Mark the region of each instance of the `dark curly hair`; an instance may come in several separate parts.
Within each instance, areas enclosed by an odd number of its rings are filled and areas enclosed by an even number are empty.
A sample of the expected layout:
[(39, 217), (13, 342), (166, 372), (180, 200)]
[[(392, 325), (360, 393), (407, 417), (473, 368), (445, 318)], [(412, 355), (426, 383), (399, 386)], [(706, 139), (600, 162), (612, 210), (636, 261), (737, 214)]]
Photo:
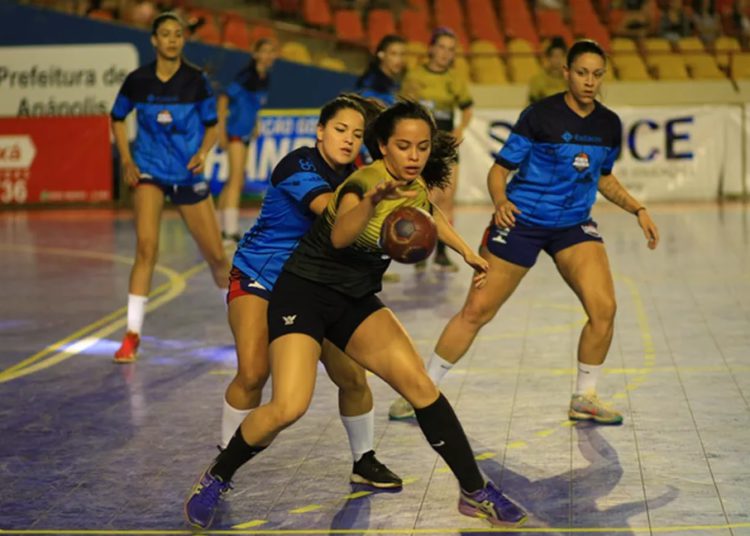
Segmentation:
[(398, 122), (404, 119), (415, 119), (424, 121), (428, 124), (431, 134), (431, 151), (421, 175), (430, 189), (437, 188), (443, 189), (450, 184), (451, 167), (457, 160), (457, 141), (450, 133), (438, 130), (434, 119), (430, 111), (416, 101), (408, 100), (400, 100), (378, 115), (366, 137), (371, 139), (368, 149), (375, 160), (384, 158), (378, 145), (386, 145), (393, 133)]

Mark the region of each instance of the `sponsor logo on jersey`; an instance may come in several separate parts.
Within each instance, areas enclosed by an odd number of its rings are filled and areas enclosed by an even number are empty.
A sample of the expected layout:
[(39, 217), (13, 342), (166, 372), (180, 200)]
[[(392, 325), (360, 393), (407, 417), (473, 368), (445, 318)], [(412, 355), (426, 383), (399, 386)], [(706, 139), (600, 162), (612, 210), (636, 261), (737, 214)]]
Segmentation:
[(582, 153), (577, 154), (573, 162), (573, 166), (579, 173), (587, 170), (590, 166), (590, 160), (587, 154), (582, 152)]

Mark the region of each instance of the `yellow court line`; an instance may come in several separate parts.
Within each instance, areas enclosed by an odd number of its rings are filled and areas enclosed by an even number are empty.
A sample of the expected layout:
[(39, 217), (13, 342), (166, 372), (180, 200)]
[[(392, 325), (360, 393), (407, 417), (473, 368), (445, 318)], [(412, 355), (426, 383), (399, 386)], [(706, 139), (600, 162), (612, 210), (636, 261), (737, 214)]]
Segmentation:
[(709, 525), (686, 525), (655, 527), (577, 527), (573, 528), (563, 527), (501, 527), (465, 528), (438, 528), (426, 529), (422, 528), (388, 529), (320, 529), (210, 530), (199, 531), (185, 530), (112, 530), (78, 529), (0, 530), (0, 534), (13, 534), (35, 536), (50, 536), (64, 534), (79, 536), (105, 535), (110, 536), (152, 536), (224, 535), (335, 535), (362, 534), (366, 535), (413, 534), (448, 534), (525, 533), (565, 533), (574, 534), (597, 533), (680, 533), (702, 531), (750, 528), (749, 522)]
[[(16, 364), (0, 372), (0, 383), (4, 383), (52, 366), (65, 360), (83, 351), (102, 338), (123, 327), (127, 321), (123, 317), (128, 307), (122, 307), (117, 310), (91, 323)], [(160, 265), (155, 266), (156, 271), (166, 276), (168, 280), (148, 295), (152, 298), (145, 310), (151, 311), (171, 301), (183, 292), (186, 286), (186, 281), (204, 268), (206, 263), (200, 263), (181, 273)], [(61, 248), (41, 248), (0, 244), (0, 249), (104, 260), (132, 264), (132, 258), (112, 254)], [(78, 341), (69, 346), (74, 341)]]

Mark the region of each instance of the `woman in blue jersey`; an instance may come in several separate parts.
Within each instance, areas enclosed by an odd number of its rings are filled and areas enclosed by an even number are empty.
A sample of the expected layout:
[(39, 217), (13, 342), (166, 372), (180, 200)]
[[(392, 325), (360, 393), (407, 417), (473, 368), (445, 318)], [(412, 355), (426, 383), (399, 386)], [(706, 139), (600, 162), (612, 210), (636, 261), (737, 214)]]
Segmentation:
[[(216, 102), (207, 79), (201, 70), (183, 60), (184, 26), (177, 14), (166, 12), (153, 19), (151, 40), (156, 52), (156, 61), (141, 67), (129, 74), (120, 90), (111, 112), (114, 137), (120, 154), (123, 180), (134, 189), (134, 210), (137, 241), (135, 259), (130, 276), (128, 305), (127, 332), (120, 347), (115, 354), (115, 361), (122, 363), (132, 362), (136, 356), (155, 264), (157, 260), (161, 214), (166, 196), (176, 205), (188, 229), (209, 265), (216, 285), (226, 289), (230, 265), (223, 248), (208, 185), (203, 175), (206, 155), (216, 140)], [(138, 132), (131, 153), (125, 118), (134, 108), (137, 112)]]
[[(415, 102), (398, 102), (378, 116), (372, 128), (377, 144), (368, 144), (376, 161), (356, 171), (340, 185), (291, 256), (275, 284), (268, 310), (269, 351), (273, 378), (272, 400), (249, 413), (226, 447), (202, 475), (185, 503), (189, 523), (202, 528), (210, 526), (220, 499), (229, 488), (231, 478), (239, 468), (267, 447), (282, 430), (305, 414), (313, 394), (317, 366), (326, 340), (386, 381), (417, 407), (418, 422), (427, 440), (453, 471), (460, 485), (459, 511), (466, 515), (488, 518), (492, 523), (517, 525), (525, 521), (525, 513), (482, 476), (463, 430), (448, 401), (431, 382), (409, 336), (393, 314), (377, 297), (382, 276), (391, 261), (385, 256), (378, 240), (384, 220), (392, 211), (404, 205), (432, 210), (428, 189), (445, 187), (449, 180), (451, 162), (456, 159), (455, 140), (449, 134), (439, 132), (428, 110)], [(467, 264), (477, 270), (474, 285), (482, 286), (488, 263), (471, 250), (438, 209), (433, 210), (440, 238), (461, 254)]]
[[(258, 220), (242, 239), (234, 256), (228, 299), (229, 323), (235, 338), (238, 360), (238, 370), (225, 392), (222, 416), (222, 447), (226, 446), (237, 429), (251, 410), (260, 404), (262, 391), (269, 374), (267, 312), (270, 294), (284, 264), (317, 215), (323, 211), (336, 187), (355, 169), (353, 164), (362, 144), (367, 118), (376, 115), (381, 106), (355, 95), (343, 95), (322, 106), (317, 129), (317, 142), (315, 146), (296, 149), (283, 158), (274, 169)], [(341, 417), (350, 440), (353, 458), (352, 481), (382, 488), (401, 487), (401, 480), (376, 459), (373, 452), (374, 436), (374, 416), (372, 394), (367, 383), (364, 370), (327, 342), (324, 363), (331, 378), (340, 389), (339, 402)]]
[(398, 35), (390, 34), (382, 38), (376, 48), (375, 54), (366, 71), (360, 76), (355, 85), (355, 90), (363, 96), (373, 98), (387, 105), (393, 105), (400, 88), (400, 79), (405, 67), (405, 40)]
[(258, 113), (268, 100), (269, 72), (276, 58), (276, 48), (273, 42), (267, 39), (260, 39), (254, 44), (251, 61), (235, 78), (218, 100), (219, 142), (221, 148), (227, 151), (229, 166), (228, 180), (223, 187), (217, 201), (217, 207), (223, 238), (237, 243), (240, 239), (239, 222), (239, 208), (241, 195), (244, 183), (245, 169), (250, 141), (257, 124)]
[[(605, 54), (595, 42), (586, 40), (575, 43), (568, 53), (564, 71), (568, 90), (539, 101), (524, 110), (489, 173), (488, 184), (495, 210), (493, 220), (484, 235), (481, 251), (490, 264), (487, 285), (481, 289), (471, 289), (463, 308), (444, 328), (428, 367), (430, 375), (437, 385), (448, 370), (465, 354), (481, 327), (491, 320), (505, 301), (510, 297), (543, 250), (552, 257), (562, 277), (579, 298), (588, 317), (579, 339), (577, 384), (569, 408), (569, 418), (607, 424), (621, 424), (623, 415), (599, 400), (596, 393), (596, 384), (612, 339), (616, 306), (612, 274), (602, 238), (590, 214), (597, 192), (635, 217), (647, 240), (648, 247), (654, 250), (659, 240), (658, 230), (644, 206), (631, 196), (612, 173), (621, 145), (621, 122), (617, 115), (596, 100), (607, 66)], [(507, 178), (515, 169), (516, 174), (509, 183)]]

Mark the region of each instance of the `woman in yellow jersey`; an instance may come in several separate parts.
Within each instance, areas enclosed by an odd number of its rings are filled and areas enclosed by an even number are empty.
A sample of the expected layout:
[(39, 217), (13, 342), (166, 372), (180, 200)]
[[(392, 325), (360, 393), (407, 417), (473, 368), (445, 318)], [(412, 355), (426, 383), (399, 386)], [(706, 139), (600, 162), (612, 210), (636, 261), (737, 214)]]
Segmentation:
[(564, 77), (563, 68), (566, 60), (567, 48), (563, 39), (559, 37), (552, 38), (545, 51), (545, 55), (546, 63), (544, 69), (531, 78), (529, 82), (529, 103), (532, 104), (552, 95), (566, 91), (568, 88), (567, 82)]
[(376, 162), (353, 173), (337, 189), (327, 207), (290, 258), (275, 285), (268, 311), (268, 320), (273, 391), (271, 400), (250, 413), (229, 443), (201, 477), (185, 504), (190, 522), (204, 528), (209, 525), (222, 495), (228, 490), (235, 471), (267, 447), (281, 431), (299, 419), (310, 405), (324, 338), (391, 385), (415, 407), (417, 421), (429, 443), (453, 471), (460, 484), (459, 510), (462, 514), (489, 519), (492, 523), (517, 525), (525, 521), (526, 514), (480, 473), (467, 438), (450, 404), (430, 380), (410, 338), (392, 312), (377, 298), (382, 276), (391, 261), (384, 256), (378, 240), (385, 216), (400, 206), (414, 206), (433, 211), (440, 238), (457, 251), (476, 272), (474, 285), (483, 286), (487, 264), (455, 231), (440, 210), (432, 206), (428, 198), (428, 187), (443, 188), (449, 180), (451, 162), (455, 160), (455, 139), (438, 130), (429, 112), (417, 103), (401, 101), (383, 112), (372, 127), (376, 144), (368, 143)]
[[(428, 62), (408, 71), (402, 83), (402, 92), (405, 97), (417, 100), (431, 110), (439, 130), (452, 133), (455, 139), (460, 142), (473, 114), (473, 100), (469, 92), (467, 80), (452, 68), (456, 55), (457, 37), (449, 28), (437, 28), (433, 33), (430, 45)], [(458, 165), (453, 165), (449, 185), (443, 190), (436, 190), (432, 195), (433, 201), (443, 212), (449, 221), (453, 221), (454, 212), (453, 208), (458, 176)], [(438, 268), (445, 271), (455, 272), (459, 267), (448, 258), (444, 241), (439, 241), (434, 261)], [(460, 117), (458, 125), (454, 126), (454, 112), (456, 108), (460, 109)], [(426, 264), (420, 263), (417, 268), (424, 268)]]

